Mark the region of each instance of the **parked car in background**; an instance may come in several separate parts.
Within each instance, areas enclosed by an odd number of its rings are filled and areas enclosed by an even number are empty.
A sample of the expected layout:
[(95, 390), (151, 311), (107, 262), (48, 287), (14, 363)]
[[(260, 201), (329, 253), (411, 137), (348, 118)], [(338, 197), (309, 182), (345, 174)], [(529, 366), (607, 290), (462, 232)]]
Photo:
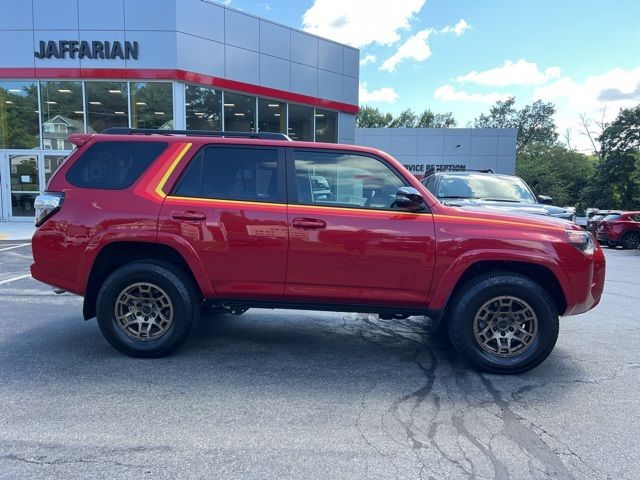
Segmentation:
[(600, 223), (606, 216), (614, 214), (620, 215), (623, 211), (609, 210), (595, 210), (587, 215), (587, 222), (585, 227), (587, 231), (588, 231), (595, 235), (597, 234), (597, 229)]
[(599, 244), (611, 247), (615, 247), (619, 245), (626, 249), (636, 249), (640, 247), (640, 211), (633, 211), (629, 212), (625, 212), (608, 215), (601, 220), (597, 229), (597, 237)]
[(439, 172), (426, 176), (422, 181), (423, 185), (441, 201), (448, 205), (464, 207), (481, 207), (494, 211), (516, 213), (524, 213), (546, 215), (575, 222), (575, 208), (564, 208), (551, 205), (552, 198), (544, 195), (536, 196), (524, 180), (519, 177), (515, 176), (473, 171), (464, 172)]

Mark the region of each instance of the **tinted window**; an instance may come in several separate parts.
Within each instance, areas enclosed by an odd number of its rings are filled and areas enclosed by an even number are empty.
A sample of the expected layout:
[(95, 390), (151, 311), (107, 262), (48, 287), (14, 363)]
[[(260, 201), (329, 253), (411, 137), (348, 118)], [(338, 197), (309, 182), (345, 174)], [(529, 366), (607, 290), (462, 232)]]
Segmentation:
[(430, 176), (423, 180), (423, 183), (425, 186), (430, 192), (435, 194), (434, 190), (436, 177), (434, 176)]
[(404, 181), (392, 170), (380, 161), (366, 156), (344, 153), (334, 153), (311, 151), (295, 151), (296, 184), (299, 204), (319, 204), (333, 206), (358, 207), (377, 209), (389, 209), (394, 201), (398, 188), (405, 185)]
[(69, 182), (77, 187), (100, 189), (122, 189), (130, 187), (156, 158), (166, 149), (168, 143), (162, 142), (97, 142), (89, 147), (75, 162), (67, 173), (66, 177)]
[(611, 214), (606, 216), (601, 220), (604, 221), (611, 221), (619, 219), (622, 216), (618, 214)]
[(275, 202), (281, 201), (278, 188), (278, 155), (276, 149), (247, 148), (215, 147), (208, 147), (189, 166), (174, 193), (177, 196), (199, 197), (217, 199)]

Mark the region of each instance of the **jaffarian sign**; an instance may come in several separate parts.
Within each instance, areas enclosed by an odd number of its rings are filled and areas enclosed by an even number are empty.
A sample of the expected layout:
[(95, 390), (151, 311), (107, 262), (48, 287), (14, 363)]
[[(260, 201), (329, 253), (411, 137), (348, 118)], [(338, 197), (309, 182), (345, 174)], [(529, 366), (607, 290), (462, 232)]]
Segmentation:
[(137, 41), (90, 41), (62, 40), (56, 41), (50, 40), (48, 41), (40, 41), (38, 50), (34, 51), (34, 57), (41, 59), (48, 59), (52, 58), (61, 59), (69, 58), (73, 59), (77, 58), (100, 59), (128, 59), (138, 60), (139, 46)]

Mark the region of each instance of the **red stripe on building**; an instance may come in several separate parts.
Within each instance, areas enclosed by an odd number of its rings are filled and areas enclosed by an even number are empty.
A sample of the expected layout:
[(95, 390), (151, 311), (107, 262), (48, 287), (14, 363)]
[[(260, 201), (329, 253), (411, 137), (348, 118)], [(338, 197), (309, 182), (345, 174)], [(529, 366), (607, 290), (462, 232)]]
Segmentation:
[(298, 103), (355, 114), (359, 109), (358, 105), (349, 104), (257, 85), (178, 69), (127, 69), (107, 68), (102, 69), (92, 68), (0, 68), (0, 78), (9, 79), (59, 79), (64, 78), (91, 79), (132, 80), (174, 80), (203, 85), (265, 97), (270, 97), (294, 103)]

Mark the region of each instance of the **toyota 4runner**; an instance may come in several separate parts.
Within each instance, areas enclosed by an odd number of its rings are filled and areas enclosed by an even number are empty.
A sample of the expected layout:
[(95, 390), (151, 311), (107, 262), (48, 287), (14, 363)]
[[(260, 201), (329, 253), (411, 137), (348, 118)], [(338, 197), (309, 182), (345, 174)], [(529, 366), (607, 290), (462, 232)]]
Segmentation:
[(286, 308), (375, 313), (390, 319), (423, 314), (447, 333), (454, 347), (479, 368), (498, 373), (516, 373), (534, 368), (550, 354), (558, 337), (559, 317), (586, 312), (599, 302), (604, 285), (605, 259), (593, 236), (570, 222), (546, 217), (464, 209), (441, 203), (393, 157), (375, 149), (346, 145), (294, 142), (280, 134), (112, 129), (102, 134), (75, 134), (69, 138), (77, 147), (56, 171), (43, 194), (35, 201), (37, 230), (33, 238), (32, 277), (62, 290), (84, 296), (84, 319), (96, 317), (103, 335), (116, 348), (132, 356), (155, 357), (167, 354), (183, 343), (199, 318), (203, 305), (240, 313), (251, 307)]

